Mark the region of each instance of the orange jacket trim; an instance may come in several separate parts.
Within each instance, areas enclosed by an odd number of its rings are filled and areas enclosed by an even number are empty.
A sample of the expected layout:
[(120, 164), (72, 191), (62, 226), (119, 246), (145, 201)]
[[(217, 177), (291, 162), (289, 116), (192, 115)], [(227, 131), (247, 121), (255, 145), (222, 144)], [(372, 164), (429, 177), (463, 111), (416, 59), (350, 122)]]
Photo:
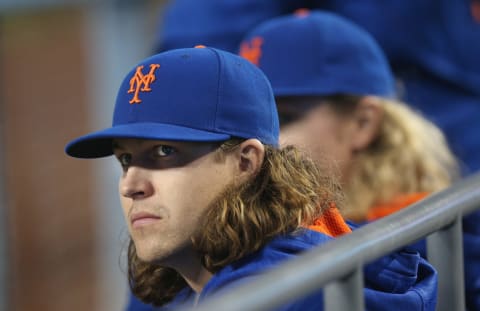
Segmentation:
[(309, 228), (310, 229), (327, 235), (333, 237), (337, 237), (347, 233), (350, 233), (351, 231), (350, 227), (347, 225), (343, 217), (337, 208), (333, 206), (327, 210), (318, 218), (314, 222)]
[(383, 203), (375, 206), (370, 209), (366, 217), (367, 221), (373, 221), (383, 217), (387, 216), (404, 208), (426, 197), (430, 193), (424, 192), (414, 193), (403, 195), (398, 196), (389, 202)]

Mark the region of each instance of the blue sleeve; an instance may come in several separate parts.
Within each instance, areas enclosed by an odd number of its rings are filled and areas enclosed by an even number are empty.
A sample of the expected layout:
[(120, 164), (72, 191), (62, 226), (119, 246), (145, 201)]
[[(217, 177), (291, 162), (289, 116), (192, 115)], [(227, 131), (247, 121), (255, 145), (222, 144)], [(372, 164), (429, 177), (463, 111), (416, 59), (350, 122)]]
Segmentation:
[[(474, 213), (464, 216), (462, 226), (463, 224), (463, 239), (464, 261), (464, 272), (466, 307), (468, 311), (480, 311), (480, 226), (478, 225), (480, 222), (480, 211), (475, 211)], [(420, 252), (422, 257), (426, 258), (426, 240), (424, 239), (410, 246)]]
[(243, 37), (257, 24), (269, 18), (288, 13), (308, 1), (282, 0), (200, 0), (174, 0), (166, 7), (164, 15), (159, 26), (159, 39), (158, 52), (175, 48), (192, 47), (199, 44), (214, 47), (235, 53)]
[(480, 225), (479, 227), (480, 219), (480, 211), (475, 211), (475, 212), (463, 218), (463, 233), (464, 259), (465, 279), (466, 301), (466, 306), (469, 311), (480, 311)]
[[(423, 252), (423, 256), (425, 256), (425, 241), (424, 239), (419, 242), (405, 247), (381, 257), (370, 263), (364, 266), (365, 297), (366, 309), (370, 311), (391, 310), (428, 310), (435, 311), (437, 294), (438, 278), (437, 273), (433, 266), (425, 260), (419, 250)], [(354, 230), (366, 224), (367, 223), (355, 223), (347, 221), (348, 225)]]
[(416, 310), (435, 311), (436, 303), (438, 280), (437, 273), (432, 266), (415, 251), (407, 248), (406, 249), (387, 255), (364, 267), (365, 291), (365, 295), (366, 309), (370, 311), (391, 310)]
[[(373, 311), (382, 311), (386, 310), (393, 311), (415, 310), (422, 311), (435, 311), (436, 306), (437, 288), (438, 283), (437, 274), (433, 267), (418, 254), (418, 252), (411, 250), (403, 250), (384, 256), (364, 267), (364, 274), (365, 290), (364, 288), (366, 310)], [(313, 294), (285, 305), (274, 311), (281, 311), (323, 310), (324, 299), (323, 291), (318, 291)]]

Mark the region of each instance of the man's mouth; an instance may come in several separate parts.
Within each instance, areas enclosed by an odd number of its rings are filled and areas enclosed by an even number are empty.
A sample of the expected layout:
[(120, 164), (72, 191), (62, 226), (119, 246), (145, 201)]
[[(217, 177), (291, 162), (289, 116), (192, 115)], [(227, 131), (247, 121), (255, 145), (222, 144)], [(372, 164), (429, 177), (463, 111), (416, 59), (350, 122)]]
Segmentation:
[(135, 229), (138, 228), (145, 226), (150, 225), (162, 219), (160, 216), (151, 213), (145, 212), (134, 212), (130, 217), (130, 219), (131, 227)]

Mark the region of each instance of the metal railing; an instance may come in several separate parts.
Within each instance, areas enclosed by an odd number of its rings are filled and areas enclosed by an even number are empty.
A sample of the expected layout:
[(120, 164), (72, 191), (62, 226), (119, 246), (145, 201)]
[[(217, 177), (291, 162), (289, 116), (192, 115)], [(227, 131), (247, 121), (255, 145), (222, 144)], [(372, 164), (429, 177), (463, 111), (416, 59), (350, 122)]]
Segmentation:
[[(8, 250), (9, 248), (10, 227), (8, 219), (7, 200), (6, 177), (5, 144), (5, 115), (4, 111), (5, 99), (2, 95), (4, 94), (2, 77), (0, 77), (0, 157), (0, 311), (5, 311), (9, 310), (9, 286), (10, 266), (9, 268), (10, 259)], [(3, 20), (1, 15), (0, 18), (0, 60), (2, 57), (2, 53), (5, 42), (2, 40), (3, 30)]]
[(364, 310), (363, 281), (363, 266), (371, 261), (427, 236), (427, 245), (428, 259), (435, 267), (439, 275), (437, 310), (465, 310), (463, 276), (462, 217), (480, 208), (480, 173), (456, 183), (446, 190), (432, 195), (409, 207), (358, 229), (353, 232), (309, 251), (296, 258), (261, 276), (254, 282), (244, 285), (207, 300), (195, 309), (196, 311), (225, 310), (233, 311), (256, 310), (268, 310), (279, 306), (323, 288), (325, 292), (325, 311), (356, 311)]

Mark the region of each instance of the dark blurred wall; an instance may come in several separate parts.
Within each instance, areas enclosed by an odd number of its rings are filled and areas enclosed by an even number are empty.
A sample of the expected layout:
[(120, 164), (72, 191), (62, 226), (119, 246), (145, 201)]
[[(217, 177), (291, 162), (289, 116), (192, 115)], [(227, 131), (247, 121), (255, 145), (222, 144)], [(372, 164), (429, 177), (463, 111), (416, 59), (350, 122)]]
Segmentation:
[(64, 155), (63, 148), (67, 140), (89, 131), (86, 100), (86, 78), (82, 10), (62, 9), (2, 16), (0, 27), (0, 67), (1, 95), (4, 145), (0, 146), (4, 156), (6, 174), (4, 178), (9, 230), (9, 281), (11, 310), (26, 311), (94, 310), (95, 299), (94, 216), (88, 180), (93, 177), (89, 161), (74, 161)]

